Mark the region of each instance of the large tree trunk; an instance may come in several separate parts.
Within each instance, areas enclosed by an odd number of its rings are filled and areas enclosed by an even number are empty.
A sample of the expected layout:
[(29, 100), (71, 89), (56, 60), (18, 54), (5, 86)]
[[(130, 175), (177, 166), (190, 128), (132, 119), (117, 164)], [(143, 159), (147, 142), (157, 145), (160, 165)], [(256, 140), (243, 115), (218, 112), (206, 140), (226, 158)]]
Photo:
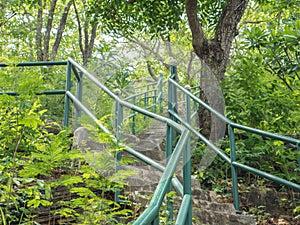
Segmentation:
[(207, 39), (201, 26), (199, 19), (197, 15), (197, 0), (186, 0), (186, 11), (192, 33), (192, 42), (194, 50), (197, 55), (210, 69), (219, 82), (223, 80), (227, 65), (229, 61), (230, 51), (231, 47), (234, 37), (238, 34), (238, 30), (237, 26), (241, 18), (245, 11), (247, 4), (248, 0), (228, 0), (227, 4), (223, 10), (221, 15), (216, 29), (214, 39)]
[[(202, 68), (200, 81), (201, 91), (201, 99), (208, 104), (208, 105), (221, 114), (224, 115), (225, 103), (222, 91), (217, 78), (213, 72), (215, 68), (212, 69), (202, 61)], [(199, 107), (198, 111), (200, 132), (207, 138), (215, 144), (218, 145), (220, 140), (224, 137), (226, 129), (226, 124), (219, 118), (202, 107)], [(200, 165), (200, 170), (207, 168), (212, 162), (216, 156), (216, 152), (207, 149), (201, 160)]]
[[(200, 59), (202, 63), (202, 69), (200, 81), (202, 90), (202, 99), (214, 109), (218, 112), (224, 115), (225, 107), (224, 99), (220, 85), (220, 82), (223, 81), (227, 65), (229, 61), (230, 54), (230, 50), (234, 37), (238, 34), (238, 30), (237, 26), (241, 19), (241, 18), (245, 11), (248, 1), (246, 0), (229, 0), (223, 10), (217, 25), (214, 38), (210, 40), (206, 38), (197, 14), (197, 0), (186, 0), (186, 11), (192, 33), (192, 40), (194, 51)], [(201, 132), (215, 144), (225, 135), (226, 124), (215, 116), (205, 110), (200, 108), (199, 111), (199, 119)], [(201, 169), (205, 169), (213, 160), (216, 154), (208, 149), (202, 159), (200, 165)]]

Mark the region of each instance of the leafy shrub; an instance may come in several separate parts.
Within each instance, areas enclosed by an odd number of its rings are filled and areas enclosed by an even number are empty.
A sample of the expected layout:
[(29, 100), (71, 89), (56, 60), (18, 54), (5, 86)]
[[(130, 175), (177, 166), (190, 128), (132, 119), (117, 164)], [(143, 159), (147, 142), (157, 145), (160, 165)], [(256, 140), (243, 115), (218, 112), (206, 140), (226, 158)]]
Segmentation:
[[(81, 224), (90, 224), (96, 222), (103, 224), (118, 224), (117, 218), (126, 218), (131, 215), (131, 210), (119, 203), (114, 202), (111, 196), (116, 190), (121, 188), (125, 185), (124, 180), (131, 172), (119, 171), (107, 177), (101, 177), (94, 165), (101, 162), (98, 158), (94, 164), (90, 163), (89, 155), (84, 155), (78, 150), (70, 150), (71, 143), (70, 134), (65, 130), (61, 130), (58, 134), (48, 133), (47, 128), (60, 125), (41, 119), (47, 111), (42, 108), (39, 98), (29, 95), (16, 97), (1, 95), (0, 118), (0, 170), (0, 194), (1, 223), (6, 224), (24, 223), (35, 221), (38, 216), (37, 212), (47, 210), (52, 217), (56, 215), (66, 218), (70, 217)], [(68, 196), (57, 202), (53, 195), (62, 187), (66, 188), (64, 193)], [(113, 153), (119, 150), (119, 146), (112, 146)], [(108, 136), (104, 140), (112, 142)]]
[[(293, 182), (298, 183), (300, 182), (299, 177), (299, 166), (297, 161), (299, 157), (299, 153), (295, 146), (289, 145), (281, 141), (268, 139), (255, 134), (243, 133), (236, 134), (239, 138), (235, 141), (236, 147), (236, 153), (238, 162), (255, 168), (269, 173)], [(204, 188), (219, 188), (220, 183), (227, 181), (231, 182), (231, 174), (230, 165), (217, 156), (211, 165), (204, 171), (198, 171), (199, 159), (201, 159), (206, 149), (206, 145), (199, 144), (199, 147), (195, 149), (193, 159), (194, 171), (202, 182)], [(238, 179), (247, 185), (260, 184), (257, 176), (244, 171), (238, 170)], [(222, 150), (229, 156), (230, 154), (229, 139), (224, 139), (222, 143)], [(279, 184), (278, 189), (282, 188)]]

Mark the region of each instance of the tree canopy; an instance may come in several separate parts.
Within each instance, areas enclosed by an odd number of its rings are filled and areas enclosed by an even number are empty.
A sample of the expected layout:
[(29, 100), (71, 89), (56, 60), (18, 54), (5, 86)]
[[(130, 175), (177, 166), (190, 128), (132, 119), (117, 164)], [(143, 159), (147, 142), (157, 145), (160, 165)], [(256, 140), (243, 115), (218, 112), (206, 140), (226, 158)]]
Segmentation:
[[(162, 68), (154, 64), (159, 64), (168, 69), (170, 58), (175, 57), (179, 62), (179, 72), (181, 77), (195, 77), (193, 83), (197, 83), (199, 78), (208, 102), (221, 112), (225, 109), (220, 102), (213, 103), (215, 96), (210, 96), (209, 91), (210, 87), (219, 87), (222, 81), (240, 84), (239, 88), (245, 85), (234, 79), (240, 76), (249, 76), (251, 66), (250, 61), (260, 60), (260, 64), (265, 72), (272, 76), (272, 85), (267, 85), (275, 89), (287, 88), (296, 96), (299, 89), (299, 13), (296, 9), (298, 1), (275, 0), (261, 1), (257, 0), (253, 1), (224, 0), (220, 1), (171, 0), (155, 1), (114, 1), (110, 0), (100, 1), (91, 0), (86, 1), (38, 0), (34, 1), (11, 1), (1, 2), (0, 25), (1, 38), (0, 43), (1, 61), (17, 61), (60, 60), (70, 56), (88, 65), (89, 60), (93, 63), (101, 60), (101, 65), (107, 60), (108, 69), (116, 62), (121, 64), (118, 42), (123, 41), (130, 44), (128, 49), (137, 44), (142, 50), (145, 57), (145, 73), (151, 75), (155, 79), (154, 71)], [(247, 68), (241, 72), (241, 64)], [(219, 89), (220, 99), (224, 96)], [(226, 70), (230, 76), (223, 76)]]

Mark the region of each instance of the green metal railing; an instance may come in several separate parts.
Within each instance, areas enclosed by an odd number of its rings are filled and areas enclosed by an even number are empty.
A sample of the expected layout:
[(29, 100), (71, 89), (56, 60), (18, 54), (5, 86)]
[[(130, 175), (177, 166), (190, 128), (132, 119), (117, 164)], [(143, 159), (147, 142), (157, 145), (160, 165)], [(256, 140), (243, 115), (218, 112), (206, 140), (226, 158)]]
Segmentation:
[[(204, 102), (189, 91), (178, 84), (174, 79), (170, 78), (168, 81), (170, 89), (177, 89), (172, 93), (175, 94), (179, 90), (186, 95), (186, 111), (187, 115), (186, 116), (187, 120), (185, 120), (178, 115), (176, 110), (169, 108), (169, 112), (172, 118), (179, 122), (184, 126), (192, 133), (202, 140), (208, 147), (214, 151), (224, 160), (231, 166), (232, 182), (232, 189), (234, 204), (236, 210), (240, 210), (238, 193), (238, 189), (237, 168), (241, 169), (248, 172), (258, 175), (262, 177), (298, 191), (300, 191), (300, 185), (286, 180), (268, 173), (240, 163), (236, 159), (235, 130), (237, 129), (267, 137), (296, 145), (299, 152), (300, 140), (256, 129), (238, 124), (231, 121), (216, 111)], [(196, 102), (198, 105), (203, 107), (227, 124), (229, 131), (230, 153), (230, 157), (228, 156), (220, 149), (201, 134), (197, 130), (191, 126), (190, 122), (191, 114), (191, 101)], [(173, 102), (173, 106), (177, 104), (176, 102)]]
[[(137, 102), (136, 98), (153, 99), (147, 102), (158, 103), (161, 111), (162, 107), (162, 74), (160, 80), (153, 90), (149, 88), (142, 93), (121, 99), (119, 94), (111, 91), (96, 78), (76, 62), (69, 58), (68, 61), (58, 62), (42, 62), (13, 64), (15, 65), (0, 64), (0, 67), (14, 66), (18, 67), (29, 66), (45, 66), (66, 65), (66, 77), (65, 90), (51, 90), (43, 91), (37, 94), (53, 95), (56, 94), (65, 95), (64, 110), (64, 127), (69, 125), (71, 101), (74, 104), (76, 112), (75, 119), (79, 117), (82, 112), (91, 118), (97, 125), (102, 130), (112, 136), (113, 142), (118, 143), (122, 136), (121, 127), (124, 120), (123, 115), (124, 108), (131, 110), (133, 117), (138, 113), (166, 124), (166, 166), (162, 165), (129, 147), (122, 144), (125, 151), (163, 173), (149, 205), (146, 209), (134, 223), (135, 225), (146, 224), (159, 224), (159, 213), (162, 203), (168, 192), (175, 188), (182, 197), (182, 201), (177, 215), (175, 224), (182, 225), (191, 225), (192, 221), (191, 162), (190, 134), (193, 134), (204, 142), (208, 147), (214, 151), (231, 166), (232, 176), (232, 188), (235, 208), (239, 211), (237, 168), (241, 169), (258, 175), (286, 186), (294, 189), (300, 192), (300, 185), (283, 179), (265, 172), (240, 163), (236, 159), (235, 129), (238, 129), (294, 144), (295, 144), (300, 151), (300, 140), (270, 133), (238, 124), (234, 123), (213, 109), (189, 91), (181, 86), (176, 82), (177, 72), (176, 66), (171, 66), (168, 82), (168, 108), (169, 118), (157, 114), (155, 110), (152, 112), (149, 110), (156, 106), (145, 104), (140, 107), (134, 104)], [(116, 107), (114, 118), (114, 125), (116, 137), (104, 126), (99, 121), (91, 111), (82, 103), (83, 87), (83, 80), (85, 77), (89, 80), (114, 100)], [(197, 115), (196, 111), (199, 105), (208, 110), (227, 124), (229, 130), (230, 156), (228, 156), (196, 130), (191, 124), (191, 118)], [(185, 96), (185, 108), (186, 114), (184, 119), (178, 115), (178, 93), (180, 90)], [(177, 179), (174, 173), (181, 156), (183, 156), (183, 184)], [(167, 197), (167, 208), (169, 211), (169, 221), (173, 220), (172, 202)], [(0, 92), (0, 94), (19, 95), (15, 92)], [(118, 153), (116, 157), (118, 161), (122, 158), (122, 154)], [(75, 94), (70, 91), (75, 88)], [(190, 109), (193, 108), (194, 112)]]
[[(67, 61), (61, 61), (57, 62), (27, 62), (14, 64), (10, 64), (0, 63), (0, 68), (11, 67), (28, 67), (47, 66), (63, 66), (67, 65)], [(35, 94), (42, 95), (63, 95), (65, 94), (65, 90), (45, 90)], [(15, 96), (19, 95), (19, 93), (11, 91), (9, 92), (0, 92), (0, 94), (5, 94)]]
[[(137, 105), (138, 104), (145, 109), (151, 111), (155, 113), (157, 113), (157, 107), (159, 111), (160, 114), (162, 111), (162, 97), (163, 93), (162, 90), (163, 80), (162, 73), (160, 73), (160, 77), (158, 81), (159, 82), (153, 82), (149, 84), (146, 85), (133, 88), (133, 89), (136, 93), (129, 96), (127, 96), (122, 100), (132, 103), (133, 105)], [(134, 134), (136, 133), (136, 117), (138, 113), (139, 112), (133, 111), (132, 112), (132, 113), (122, 120), (127, 120), (131, 119), (132, 120), (131, 125), (131, 133)], [(122, 91), (118, 91), (118, 96), (120, 96), (121, 92)], [(116, 108), (115, 117), (117, 116), (117, 106)], [(146, 116), (144, 116), (144, 121), (146, 118)]]
[[(119, 131), (123, 120), (123, 108), (125, 107), (150, 118), (152, 118), (166, 124), (169, 128), (167, 134), (169, 141), (167, 141), (167, 147), (172, 153), (168, 154), (169, 162), (166, 166), (162, 165), (129, 147), (123, 144), (125, 151), (146, 163), (159, 171), (164, 172), (150, 202), (149, 206), (134, 223), (135, 225), (146, 224), (152, 224), (157, 225), (159, 222), (159, 211), (167, 192), (171, 184), (183, 198), (179, 213), (180, 217), (177, 217), (176, 224), (191, 225), (191, 185), (181, 184), (174, 174), (176, 168), (179, 160), (182, 155), (188, 159), (188, 146), (190, 133), (187, 129), (170, 119), (144, 109), (119, 98), (119, 96), (111, 91), (104, 85), (98, 81), (95, 77), (73, 60), (69, 58), (67, 62), (46, 62), (22, 63), (14, 65), (0, 64), (0, 68), (10, 66), (16, 67), (29, 66), (44, 66), (67, 65), (65, 90), (54, 90), (44, 91), (36, 94), (65, 94), (64, 113), (64, 126), (69, 126), (69, 116), (70, 102), (73, 102), (76, 112), (76, 120), (80, 115), (82, 111), (93, 120), (101, 130), (111, 135), (114, 143), (119, 143), (118, 138), (121, 139), (123, 134)], [(104, 91), (110, 97), (114, 99), (116, 104), (117, 112), (115, 120), (115, 125), (117, 133), (116, 137), (104, 126), (98, 120), (82, 103), (82, 89), (83, 84), (82, 79), (86, 77)], [(161, 104), (162, 98), (162, 74), (157, 87), (160, 94), (152, 96)], [(74, 84), (71, 78), (73, 74), (76, 79), (76, 91), (75, 95), (71, 93), (71, 88)], [(177, 141), (174, 145), (175, 136), (172, 135), (171, 129), (180, 135)], [(190, 180), (190, 174), (184, 172), (184, 180)], [(1, 92), (0, 94), (19, 95), (15, 92)], [(117, 154), (117, 160), (121, 160), (121, 154)]]
[[(68, 67), (72, 69), (75, 74), (82, 74), (82, 76), (87, 78), (99, 87), (110, 97), (114, 99), (116, 103), (117, 114), (115, 120), (115, 128), (117, 132), (117, 137), (122, 138), (122, 134), (119, 132), (123, 119), (123, 108), (125, 107), (166, 124), (168, 128), (167, 133), (168, 138), (167, 143), (167, 149), (171, 149), (172, 154), (167, 153), (168, 163), (165, 167), (160, 164), (127, 146), (124, 145), (125, 151), (164, 173), (162, 176), (149, 205), (146, 209), (135, 222), (136, 225), (143, 224), (159, 224), (159, 211), (166, 194), (169, 190), (171, 183), (177, 191), (184, 197), (179, 212), (181, 218), (177, 217), (176, 224), (186, 224), (191, 225), (192, 218), (191, 207), (191, 184), (190, 168), (186, 168), (191, 165), (185, 164), (183, 167), (183, 171), (184, 185), (182, 185), (174, 175), (175, 170), (182, 155), (186, 158), (190, 158), (189, 148), (188, 145), (190, 132), (180, 125), (172, 120), (149, 111), (123, 100), (101, 83), (91, 74), (72, 59), (68, 59)], [(99, 120), (69, 91), (71, 86), (67, 84), (66, 87), (66, 100), (65, 107), (68, 107), (70, 99), (76, 106), (76, 110), (83, 110), (105, 133), (112, 133), (97, 121)], [(175, 144), (173, 144), (176, 137), (172, 135), (174, 130), (179, 134), (179, 138)], [(67, 68), (67, 83), (70, 81), (71, 70)], [(80, 88), (80, 76), (76, 76), (77, 82), (77, 88)], [(121, 158), (121, 154), (117, 154), (118, 162)], [(117, 143), (117, 138), (113, 139)]]

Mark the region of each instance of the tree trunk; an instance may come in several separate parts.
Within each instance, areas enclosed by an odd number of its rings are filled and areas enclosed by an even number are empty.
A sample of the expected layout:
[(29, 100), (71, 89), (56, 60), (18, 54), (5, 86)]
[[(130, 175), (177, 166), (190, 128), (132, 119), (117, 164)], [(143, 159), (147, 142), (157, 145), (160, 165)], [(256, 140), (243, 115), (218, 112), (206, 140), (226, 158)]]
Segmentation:
[[(97, 29), (99, 22), (100, 21), (94, 21), (92, 24), (90, 21), (86, 20), (84, 21), (83, 28), (82, 26), (81, 19), (78, 12), (75, 1), (73, 1), (74, 11), (75, 9), (76, 18), (78, 26), (78, 30), (79, 40), (78, 39), (80, 50), (82, 55), (83, 65), (86, 66), (90, 58), (91, 58), (95, 40), (97, 35)], [(91, 24), (92, 26), (91, 34), (89, 34), (89, 30)]]
[(67, 18), (70, 8), (72, 4), (72, 0), (70, 0), (67, 4), (64, 9), (64, 11), (60, 20), (60, 22), (59, 27), (57, 32), (55, 41), (52, 49), (51, 56), (51, 61), (54, 61), (56, 57), (59, 46), (61, 42), (62, 37), (66, 24)]
[(57, 0), (52, 0), (50, 8), (47, 22), (45, 35), (44, 38), (44, 50), (43, 59), (46, 61), (50, 60), (49, 59), (49, 49), (51, 33), (53, 21), (54, 14), (56, 7)]
[(36, 41), (37, 53), (37, 57), (38, 61), (42, 61), (43, 59), (42, 42), (42, 35), (43, 17), (43, 7), (42, 0), (39, 0), (38, 3), (38, 12), (37, 19), (36, 36)]
[[(223, 115), (224, 115), (225, 103), (224, 97), (220, 86), (217, 78), (214, 74), (214, 71), (219, 68), (211, 68), (206, 64), (202, 60), (202, 66), (200, 82), (201, 90), (201, 94), (200, 98), (216, 111)], [(224, 137), (226, 129), (226, 124), (219, 118), (202, 107), (199, 107), (198, 112), (200, 132), (207, 138), (211, 141), (216, 145), (219, 145), (219, 141)], [(202, 170), (207, 168), (212, 162), (217, 155), (214, 151), (207, 149), (201, 159), (200, 164), (200, 169)]]
[[(38, 12), (37, 17), (36, 34), (37, 56), (38, 61), (47, 61), (51, 60), (54, 61), (56, 57), (59, 46), (61, 42), (63, 33), (65, 29), (68, 14), (73, 0), (69, 0), (66, 5), (63, 13), (61, 16), (60, 22), (58, 27), (55, 40), (53, 46), (51, 46), (51, 34), (53, 26), (53, 22), (55, 11), (57, 7), (57, 0), (52, 0), (50, 6), (49, 14), (48, 15), (47, 22), (44, 27), (46, 33), (43, 35), (43, 16), (45, 15), (43, 12), (45, 5), (43, 5), (43, 0), (38, 0)], [(51, 55), (50, 53), (51, 50)]]
[[(220, 85), (220, 82), (223, 81), (227, 65), (229, 61), (231, 46), (235, 36), (238, 34), (238, 30), (237, 26), (241, 19), (241, 18), (245, 11), (248, 1), (246, 0), (229, 0), (223, 10), (217, 25), (214, 38), (209, 40), (206, 38), (197, 14), (197, 0), (186, 0), (186, 11), (190, 27), (192, 32), (192, 42), (195, 52), (200, 59), (202, 64), (202, 68), (200, 81), (202, 90), (202, 97), (205, 102), (218, 112), (224, 115), (225, 107), (224, 99)], [(215, 144), (225, 135), (226, 124), (215, 116), (205, 110), (200, 108), (199, 111), (199, 120), (203, 134)], [(206, 168), (213, 160), (216, 154), (211, 151), (206, 151), (205, 155), (202, 159), (200, 165), (202, 168)]]

